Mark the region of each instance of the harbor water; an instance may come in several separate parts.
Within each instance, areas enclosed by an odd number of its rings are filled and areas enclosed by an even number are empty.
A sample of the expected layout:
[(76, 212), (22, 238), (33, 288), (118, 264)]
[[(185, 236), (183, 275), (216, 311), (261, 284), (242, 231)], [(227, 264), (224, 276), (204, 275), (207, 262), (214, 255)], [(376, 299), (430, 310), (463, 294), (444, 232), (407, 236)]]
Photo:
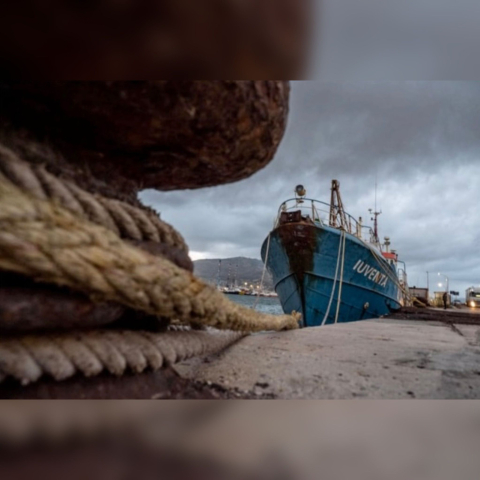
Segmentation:
[(275, 315), (279, 315), (284, 314), (279, 300), (275, 297), (258, 297), (249, 295), (245, 295), (225, 294), (228, 299), (234, 302), (250, 308), (256, 305), (256, 309), (260, 312)]

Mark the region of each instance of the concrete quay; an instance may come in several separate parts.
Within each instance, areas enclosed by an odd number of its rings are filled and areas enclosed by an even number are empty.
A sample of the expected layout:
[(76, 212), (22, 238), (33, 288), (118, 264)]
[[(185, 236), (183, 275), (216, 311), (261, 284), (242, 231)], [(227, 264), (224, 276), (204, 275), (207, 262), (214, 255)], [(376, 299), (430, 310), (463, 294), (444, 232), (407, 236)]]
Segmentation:
[(271, 395), (281, 399), (350, 399), (355, 398), (388, 399), (416, 398), (431, 399), (480, 398), (480, 316), (453, 312), (444, 313), (430, 309), (409, 312), (396, 318), (385, 318), (277, 333), (265, 332), (247, 337), (217, 356), (185, 362), (174, 367), (181, 376), (237, 389)]

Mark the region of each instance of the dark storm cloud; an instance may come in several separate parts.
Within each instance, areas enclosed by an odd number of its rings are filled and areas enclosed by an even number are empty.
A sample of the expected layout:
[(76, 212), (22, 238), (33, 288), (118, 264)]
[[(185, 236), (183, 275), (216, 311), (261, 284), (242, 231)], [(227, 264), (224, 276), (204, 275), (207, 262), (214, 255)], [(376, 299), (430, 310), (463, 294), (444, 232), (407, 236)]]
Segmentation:
[(374, 207), (374, 178), (378, 178), (378, 204), (384, 213), (380, 216), (381, 236), (390, 235), (394, 247), (406, 262), (411, 284), (426, 284), (426, 272), (440, 272), (449, 275), (452, 288), (463, 289), (469, 284), (480, 284), (480, 266), (476, 261), (480, 240), (480, 229), (477, 223), (480, 195), (480, 88), (477, 83), (437, 82), (347, 83), (301, 82), (293, 84), (289, 123), (285, 137), (273, 162), (254, 176), (235, 184), (194, 191), (162, 193), (146, 190), (141, 198), (162, 212), (162, 217), (176, 226), (185, 236), (193, 252), (210, 258), (242, 255), (259, 258), (260, 245), (271, 229), (279, 205), (284, 199), (293, 196), (293, 189), (297, 183), (304, 183), (310, 196), (328, 201), (331, 178), (340, 179), (343, 198), (348, 212), (368, 220), (368, 208)]
[(311, 78), (366, 80), (436, 80), (440, 79), (461, 80), (480, 79), (480, 65), (478, 59), (480, 43), (480, 31), (478, 27), (480, 16), (480, 1), (471, 0), (321, 0), (316, 28), (316, 48), (312, 61)]

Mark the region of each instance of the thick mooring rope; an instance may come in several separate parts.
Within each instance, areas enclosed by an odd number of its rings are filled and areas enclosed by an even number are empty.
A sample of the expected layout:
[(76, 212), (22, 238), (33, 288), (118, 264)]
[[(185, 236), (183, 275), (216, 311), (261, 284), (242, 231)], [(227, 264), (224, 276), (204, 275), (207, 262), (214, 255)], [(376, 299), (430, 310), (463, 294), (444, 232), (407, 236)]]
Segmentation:
[(99, 300), (110, 300), (153, 315), (177, 319), (184, 323), (196, 323), (217, 328), (248, 332), (298, 328), (299, 314), (276, 316), (263, 314), (230, 302), (224, 295), (166, 259), (152, 255), (128, 244), (112, 231), (78, 216), (53, 201), (35, 198), (19, 189), (0, 173), (0, 268), (25, 275), (41, 281), (65, 286), (86, 293)]
[(209, 355), (220, 352), (241, 338), (243, 334), (234, 332), (213, 332), (193, 331), (156, 333), (141, 331), (92, 330), (69, 332), (60, 334), (30, 335), (0, 339), (0, 382), (9, 377), (13, 377), (24, 385), (37, 381), (45, 374), (59, 381), (69, 378), (77, 373), (81, 373), (88, 377), (99, 375), (103, 370), (118, 376), (128, 370), (139, 373), (148, 368), (157, 370), (166, 365), (171, 365), (199, 355)]
[(106, 371), (118, 376), (127, 371), (140, 372), (147, 368), (155, 369), (195, 356), (217, 353), (241, 338), (247, 332), (298, 328), (299, 315), (272, 316), (259, 313), (230, 302), (223, 295), (163, 257), (152, 255), (132, 245), (128, 240), (148, 240), (189, 251), (180, 234), (149, 211), (84, 191), (72, 183), (55, 177), (41, 166), (32, 166), (18, 158), (15, 153), (0, 145), (0, 269), (20, 273), (40, 281), (66, 286), (90, 295), (96, 301), (112, 300), (140, 311), (188, 324), (198, 324), (237, 332), (209, 332), (189, 331), (158, 333), (124, 330), (71, 331), (59, 334), (41, 333), (0, 338), (0, 382), (10, 376), (25, 384), (36, 381), (45, 374), (61, 381), (78, 373), (90, 376)]
[(134, 240), (150, 240), (180, 249), (188, 253), (188, 248), (182, 236), (172, 227), (158, 218), (153, 212), (132, 206), (124, 202), (92, 194), (80, 188), (71, 182), (57, 178), (40, 165), (34, 166), (22, 160), (13, 152), (0, 144), (0, 172), (17, 187), (40, 200), (50, 200), (60, 205), (71, 212), (96, 224), (104, 226), (123, 238)]

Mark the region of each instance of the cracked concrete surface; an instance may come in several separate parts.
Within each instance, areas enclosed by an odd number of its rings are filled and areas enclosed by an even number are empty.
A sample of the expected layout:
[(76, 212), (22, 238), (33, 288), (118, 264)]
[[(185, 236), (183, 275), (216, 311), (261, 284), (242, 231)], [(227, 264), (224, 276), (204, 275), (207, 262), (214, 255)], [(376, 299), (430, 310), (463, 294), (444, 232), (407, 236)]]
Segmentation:
[(290, 399), (409, 398), (480, 398), (480, 325), (449, 325), (438, 322), (414, 322), (405, 320), (379, 319), (278, 333), (267, 332), (249, 336), (218, 356), (185, 362), (175, 367), (181, 375), (230, 387), (273, 394), (280, 398)]

